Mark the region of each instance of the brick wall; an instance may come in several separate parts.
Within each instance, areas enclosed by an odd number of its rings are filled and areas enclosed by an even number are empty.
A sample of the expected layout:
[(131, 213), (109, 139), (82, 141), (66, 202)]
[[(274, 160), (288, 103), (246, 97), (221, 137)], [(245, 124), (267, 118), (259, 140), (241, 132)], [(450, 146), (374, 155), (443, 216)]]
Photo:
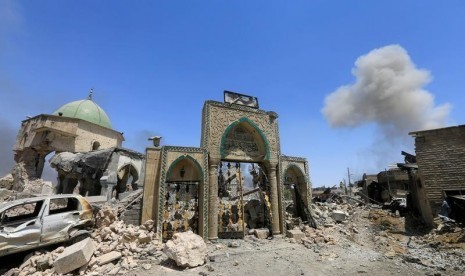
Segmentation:
[(465, 189), (465, 126), (458, 126), (412, 133), (415, 137), (416, 157), (422, 184), (428, 201), (434, 215), (438, 214), (443, 198), (443, 190), (456, 190)]

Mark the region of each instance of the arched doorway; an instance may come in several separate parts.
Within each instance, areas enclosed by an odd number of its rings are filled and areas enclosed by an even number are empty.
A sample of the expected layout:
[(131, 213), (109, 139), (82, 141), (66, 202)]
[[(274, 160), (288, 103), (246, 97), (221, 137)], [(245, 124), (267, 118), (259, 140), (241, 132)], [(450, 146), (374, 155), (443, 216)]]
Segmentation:
[(115, 188), (116, 192), (116, 198), (119, 198), (119, 194), (124, 192), (129, 191), (137, 190), (137, 182), (139, 178), (139, 176), (136, 168), (131, 164), (126, 164), (121, 167), (117, 172), (117, 184)]
[(307, 200), (308, 188), (306, 178), (304, 174), (300, 168), (296, 165), (291, 164), (287, 168), (284, 173), (284, 206), (288, 215), (292, 218), (299, 218), (303, 221), (308, 221), (310, 218), (308, 212)]
[(265, 162), (269, 157), (269, 148), (267, 140), (265, 136), (259, 128), (248, 118), (244, 117), (234, 122), (227, 127), (224, 132), (221, 141), (221, 160), (218, 167), (218, 238), (243, 238), (246, 231), (258, 228), (271, 228), (270, 192), (268, 179), (265, 167)]
[(178, 232), (184, 232), (190, 230), (199, 235), (199, 195), (200, 191), (203, 187), (203, 175), (201, 167), (197, 161), (188, 155), (184, 155), (174, 161), (169, 168), (166, 176), (165, 187), (165, 196), (159, 200), (164, 200), (162, 224), (162, 237), (164, 241), (171, 239), (173, 235)]

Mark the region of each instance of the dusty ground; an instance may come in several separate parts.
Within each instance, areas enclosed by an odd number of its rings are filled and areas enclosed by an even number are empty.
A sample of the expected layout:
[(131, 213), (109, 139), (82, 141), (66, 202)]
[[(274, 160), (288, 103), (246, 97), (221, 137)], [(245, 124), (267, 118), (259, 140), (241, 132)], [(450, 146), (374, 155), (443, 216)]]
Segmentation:
[(446, 243), (435, 247), (426, 241), (424, 236), (416, 237), (405, 232), (404, 218), (393, 217), (383, 210), (375, 210), (366, 208), (355, 211), (347, 223), (321, 229), (325, 235), (333, 237), (334, 242), (303, 245), (290, 239), (278, 237), (272, 240), (259, 240), (250, 235), (245, 240), (234, 240), (240, 247), (228, 247), (232, 240), (220, 240), (216, 243), (209, 243), (209, 260), (206, 265), (196, 268), (180, 270), (172, 262), (167, 261), (159, 265), (153, 265), (147, 270), (141, 268), (125, 275), (288, 275), (354, 275), (358, 274), (379, 275), (465, 275), (465, 266), (463, 244), (453, 245)]

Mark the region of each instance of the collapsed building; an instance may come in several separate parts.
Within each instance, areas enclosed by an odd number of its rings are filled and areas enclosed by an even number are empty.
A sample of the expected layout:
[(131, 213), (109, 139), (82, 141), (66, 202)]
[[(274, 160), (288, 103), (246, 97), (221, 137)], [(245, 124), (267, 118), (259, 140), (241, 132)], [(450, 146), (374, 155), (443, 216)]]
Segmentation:
[(433, 218), (439, 214), (444, 205), (449, 208), (447, 216), (454, 219), (465, 222), (465, 150), (465, 125), (413, 132), (409, 133), (415, 138), (415, 148), (416, 156), (406, 155), (406, 163), (398, 165), (409, 172), (410, 180), (410, 189), (412, 197), (412, 206), (421, 216), (426, 223), (431, 226), (433, 225)]
[[(113, 129), (109, 118), (105, 111), (92, 100), (92, 90), (87, 99), (70, 102), (62, 106), (51, 114), (41, 114), (22, 121), (14, 147), (16, 165), (14, 167), (10, 176), (5, 177), (2, 183), (11, 182), (2, 186), (22, 192), (27, 184), (37, 182), (41, 178), (47, 156), (55, 154), (50, 160), (51, 166), (57, 170), (57, 182), (54, 193), (71, 193), (76, 192), (88, 196), (103, 195), (110, 200), (115, 189), (117, 194), (135, 189), (143, 184), (144, 165), (145, 155), (121, 147), (124, 140), (122, 133)], [(36, 194), (42, 191), (35, 191)]]
[(408, 173), (400, 169), (396, 168), (391, 168), (388, 170), (382, 171), (375, 175), (370, 175), (364, 174), (361, 181), (357, 184), (362, 188), (362, 195), (366, 202), (375, 203), (383, 203), (390, 202), (394, 198), (406, 198), (408, 193), (409, 185), (409, 178)]
[(286, 208), (291, 216), (306, 221), (312, 221), (310, 210), (311, 188), (308, 163), (305, 158), (285, 156), (281, 154), (278, 124), (278, 116), (275, 112), (259, 110), (258, 98), (225, 91), (225, 102), (209, 101), (204, 102), (202, 114), (202, 134), (200, 147), (164, 146), (154, 146), (146, 149), (146, 170), (144, 188), (142, 222), (153, 220), (159, 234), (165, 240), (170, 239), (174, 233), (192, 230), (204, 238), (212, 240), (220, 238), (243, 238), (247, 231), (259, 228), (269, 229), (274, 236), (286, 232)]

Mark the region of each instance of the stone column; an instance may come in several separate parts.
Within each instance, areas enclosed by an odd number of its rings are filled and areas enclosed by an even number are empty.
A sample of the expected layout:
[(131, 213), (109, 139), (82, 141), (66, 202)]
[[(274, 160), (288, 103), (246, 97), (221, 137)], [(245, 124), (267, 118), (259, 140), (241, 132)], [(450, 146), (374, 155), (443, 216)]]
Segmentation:
[(101, 196), (106, 196), (107, 200), (107, 201), (111, 201), (112, 197), (113, 189), (116, 185), (116, 182), (111, 180), (113, 179), (112, 178), (107, 176), (104, 176), (100, 178), (101, 188)]
[(218, 180), (217, 169), (219, 161), (218, 160), (210, 159), (209, 162), (209, 193), (208, 198), (209, 202), (208, 207), (208, 237), (209, 240), (214, 240), (218, 239), (218, 206), (217, 202), (218, 198)]
[[(155, 226), (159, 228), (158, 221), (158, 212), (160, 199), (159, 190), (160, 164), (161, 152), (161, 148), (147, 148), (146, 152), (145, 175), (143, 195), (143, 205), (141, 223), (143, 224), (148, 220), (152, 220), (155, 222)], [(161, 200), (163, 201), (163, 197)]]
[(272, 232), (274, 235), (279, 234), (281, 233), (280, 228), (279, 204), (279, 197), (277, 181), (276, 168), (276, 164), (270, 163), (269, 168), (269, 174), (268, 178), (270, 182), (271, 203), (272, 219)]
[(45, 161), (46, 154), (41, 152), (41, 153), (38, 154), (37, 159), (36, 168), (35, 177), (40, 178), (42, 177), (43, 169), (44, 169)]

